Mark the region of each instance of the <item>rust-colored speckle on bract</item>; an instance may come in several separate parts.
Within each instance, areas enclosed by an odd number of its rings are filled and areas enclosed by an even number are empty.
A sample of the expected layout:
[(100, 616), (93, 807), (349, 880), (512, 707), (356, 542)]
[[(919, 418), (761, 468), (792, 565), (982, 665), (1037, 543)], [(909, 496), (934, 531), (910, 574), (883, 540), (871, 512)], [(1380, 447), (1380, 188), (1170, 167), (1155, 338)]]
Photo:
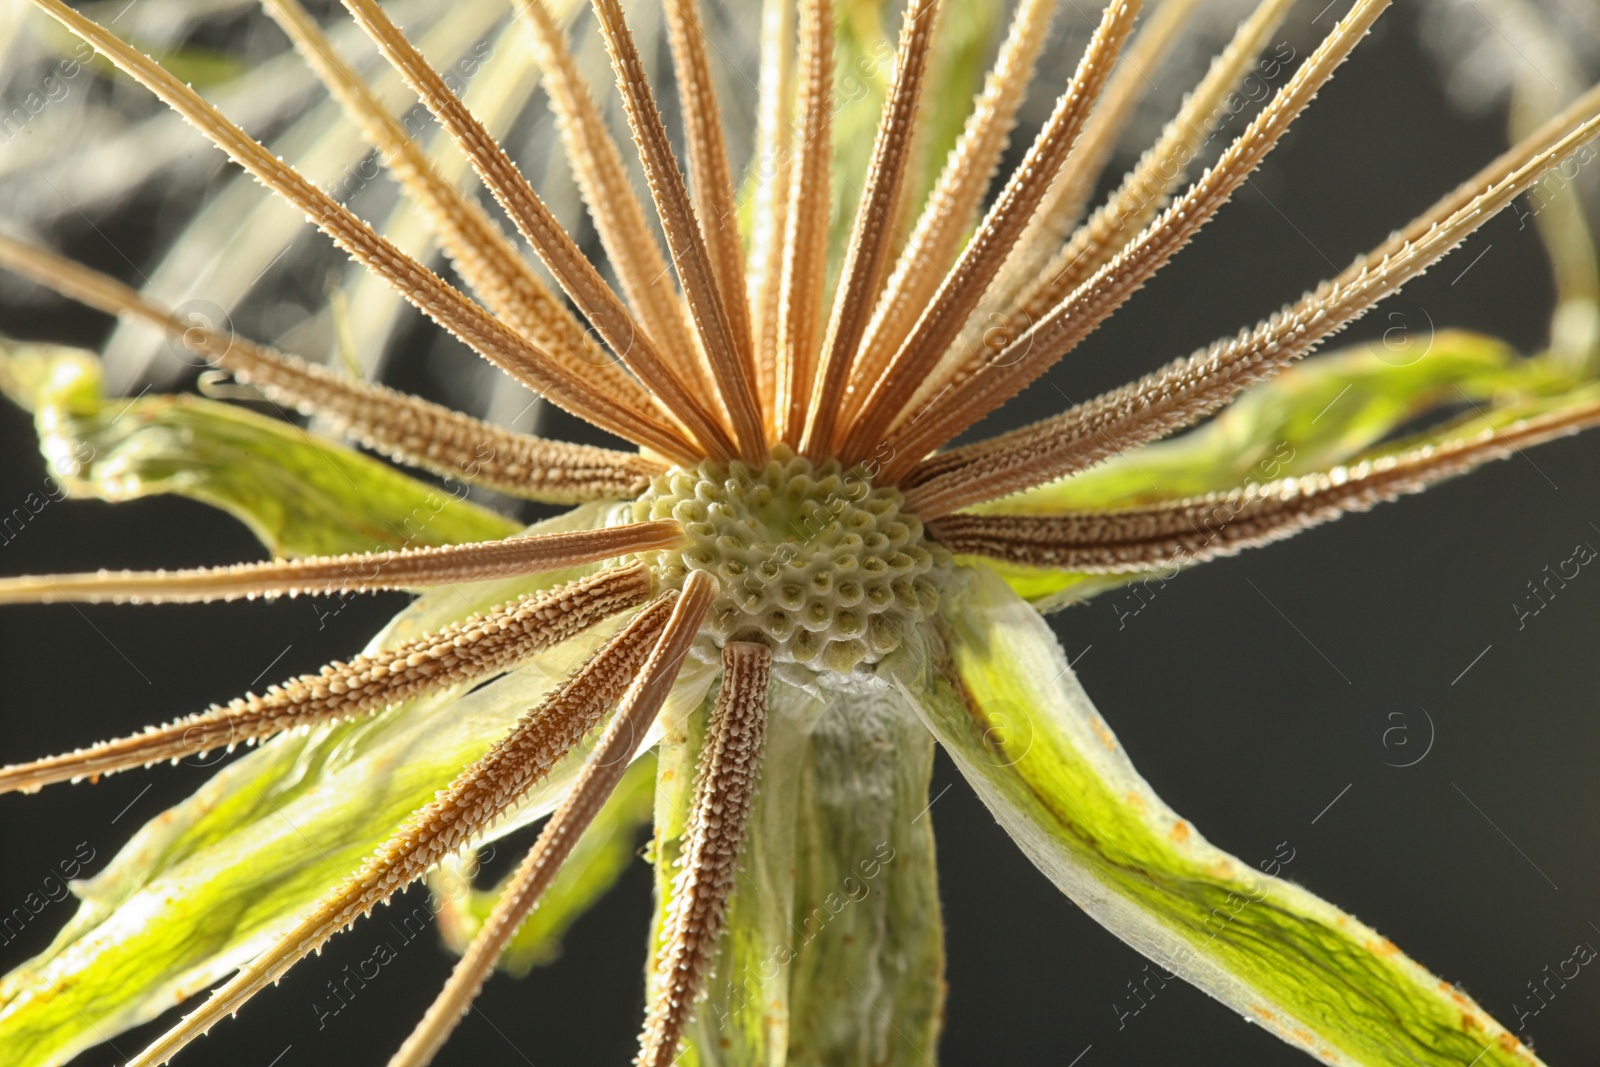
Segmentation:
[(1107, 750), (1113, 752), (1117, 751), (1118, 745), (1114, 734), (1100, 716), (1096, 715), (1090, 719), (1092, 728), (1103, 745)]
[(1519, 1055), (1531, 1061), (1534, 1059), (1530, 1051), (1510, 1032), (1502, 1030), (1496, 1039), (1496, 1043), (1503, 1052)]

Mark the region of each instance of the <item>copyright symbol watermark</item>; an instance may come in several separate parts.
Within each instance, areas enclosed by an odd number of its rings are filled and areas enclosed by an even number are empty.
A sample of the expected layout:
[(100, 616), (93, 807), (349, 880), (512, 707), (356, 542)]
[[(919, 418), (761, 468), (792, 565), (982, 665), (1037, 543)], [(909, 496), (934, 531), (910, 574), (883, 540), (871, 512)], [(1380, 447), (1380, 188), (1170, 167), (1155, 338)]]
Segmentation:
[(235, 725), (232, 712), (225, 712), (226, 724), (214, 722), (192, 726), (183, 733), (181, 741), (184, 748), (190, 755), (180, 760), (185, 766), (204, 767), (213, 765), (226, 757), (230, 748), (236, 743)]
[(1006, 367), (1015, 365), (1027, 356), (1032, 348), (1032, 316), (1022, 309), (1011, 307), (1000, 309), (980, 307), (970, 320), (982, 331), (980, 335), (983, 350), (987, 355), (986, 365), (990, 367)]
[(169, 332), (167, 346), (174, 356), (186, 365), (199, 368), (214, 368), (232, 346), (233, 328), (230, 316), (220, 305), (205, 299), (188, 300), (173, 309), (172, 320), (184, 327), (180, 332)]
[(1374, 354), (1384, 363), (1397, 367), (1409, 366), (1423, 359), (1431, 350), (1435, 337), (1435, 326), (1426, 308), (1416, 306), (1409, 309), (1397, 309), (1387, 313), (1381, 342), (1373, 347)]
[(1387, 720), (1389, 724), (1382, 733), (1381, 742), (1387, 757), (1383, 762), (1390, 767), (1405, 768), (1415, 766), (1429, 755), (1436, 738), (1436, 730), (1431, 716), (1426, 709), (1418, 707), (1424, 722), (1418, 722), (1408, 712), (1396, 711), (1388, 713)]
[(1004, 699), (983, 702), (981, 709), (986, 726), (982, 737), (986, 757), (993, 766), (1010, 767), (1021, 761), (1030, 751), (1034, 738), (1034, 728), (1031, 716), (1020, 706)]
[(633, 344), (632, 326), (628, 323), (629, 334), (625, 337), (618, 337), (618, 352), (614, 355), (605, 337), (597, 327), (591, 325), (586, 328), (584, 335), (584, 342), (579, 351), (580, 358), (590, 365), (597, 366), (605, 366), (623, 362), (623, 358), (631, 351)]

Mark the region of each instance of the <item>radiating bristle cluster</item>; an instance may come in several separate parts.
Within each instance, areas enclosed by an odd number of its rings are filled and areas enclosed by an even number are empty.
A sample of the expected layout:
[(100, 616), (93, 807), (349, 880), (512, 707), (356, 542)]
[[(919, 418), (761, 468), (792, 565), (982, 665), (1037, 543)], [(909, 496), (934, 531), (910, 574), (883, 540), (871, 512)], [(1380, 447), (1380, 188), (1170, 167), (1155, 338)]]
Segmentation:
[(908, 630), (937, 609), (939, 573), (951, 558), (941, 547), (925, 540), (922, 522), (902, 510), (898, 490), (876, 487), (833, 461), (817, 466), (780, 446), (763, 469), (705, 464), (693, 470), (678, 469), (658, 476), (632, 508), (636, 517), (673, 519), (684, 525), (686, 546), (659, 553), (654, 560), (664, 587), (678, 586), (694, 570), (711, 570), (723, 585), (708, 626), (717, 644), (732, 640), (755, 639), (770, 642), (777, 662), (843, 673), (876, 660), (901, 645)]
[[(759, 154), (747, 253), (704, 20), (695, 0), (665, 2), (689, 167), (684, 173), (620, 0), (591, 0), (650, 196), (646, 204), (547, 0), (517, 0), (576, 179), (621, 290), (616, 291), (486, 127), (377, 0), (342, 0), (356, 21), (449, 137), (561, 291), (547, 285), (481, 202), (442, 172), (296, 0), (262, 0), (415, 205), (471, 296), (382, 234), (159, 63), (65, 0), (33, 2), (154, 93), (414, 306), (542, 398), (638, 447), (636, 453), (543, 441), (189, 322), (148, 294), (20, 241), (0, 235), (0, 264), (103, 311), (162, 329), (219, 369), (399, 462), (544, 503), (598, 502), (632, 523), (396, 552), (314, 557), (196, 570), (0, 578), (0, 603), (98, 600), (176, 602), (455, 585), (623, 560), (541, 593), (157, 730), (0, 772), (0, 791), (96, 774), (350, 717), (497, 673), (610, 617), (620, 628), (487, 753), (391, 834), (369, 862), (130, 1065), (155, 1067), (374, 906), (481, 836), (612, 715), (590, 757), (393, 1067), (424, 1067), (443, 1043), (644, 744), (691, 649), (719, 648), (722, 674), (660, 946), (639, 1064), (674, 1063), (707, 981), (739, 872), (765, 742), (770, 686), (863, 673), (932, 622), (954, 559), (1123, 575), (1230, 554), (1440, 481), (1514, 450), (1600, 423), (1596, 391), (1535, 405), (1486, 434), (1260, 486), (1117, 510), (1007, 514), (1005, 496), (1039, 488), (1195, 423), (1307, 353), (1430, 266), (1600, 131), (1600, 88), (1593, 89), (1344, 273), (1265, 322), (1055, 417), (980, 443), (946, 447), (1065, 357), (1186, 245), (1252, 174), (1393, 0), (1358, 0), (1188, 191), (1179, 188), (1233, 91), (1294, 0), (1263, 0), (1123, 185), (1074, 231), (1142, 88), (1195, 2), (1155, 3), (1140, 32), (1141, 0), (1107, 0), (1074, 74), (1018, 165), (991, 190), (1058, 0), (1019, 0), (993, 70), (911, 233), (922, 115), (928, 112), (944, 3), (905, 0), (892, 77), (843, 259), (830, 264), (837, 22), (834, 0), (769, 1), (763, 21)], [(990, 309), (1025, 327), (989, 344)]]

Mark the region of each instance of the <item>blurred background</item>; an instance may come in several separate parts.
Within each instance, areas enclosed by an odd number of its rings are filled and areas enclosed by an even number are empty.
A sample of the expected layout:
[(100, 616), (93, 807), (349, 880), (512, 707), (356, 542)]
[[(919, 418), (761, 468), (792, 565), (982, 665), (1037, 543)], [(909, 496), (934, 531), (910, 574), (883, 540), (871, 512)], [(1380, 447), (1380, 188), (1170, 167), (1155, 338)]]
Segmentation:
[[(1221, 847), (1248, 859), (1294, 850), (1286, 874), (1372, 924), (1515, 1030), (1531, 983), (1585, 942), (1600, 947), (1600, 654), (1600, 578), (1584, 571), (1537, 615), (1520, 621), (1514, 603), (1580, 543), (1600, 547), (1600, 435), (1551, 444), (1405, 501), (1182, 575), (1129, 617), (1109, 595), (1052, 616), (1084, 684), (1156, 791)], [(1257, 320), (1373, 246), (1504, 147), (1513, 103), (1596, 78), (1600, 16), (1583, 0), (1402, 0), (1215, 223), (1120, 314), (991, 425), (1006, 428), (1053, 412)], [(2, 223), (252, 336), (322, 359), (350, 358), (385, 381), (529, 430), (592, 441), (595, 433), (503, 382), (473, 355), (355, 276), (294, 212), (266, 203), (197, 136), (172, 122), (136, 87), (88, 69), (0, 144)], [(948, 1064), (1307, 1063), (1299, 1054), (1175, 980), (1130, 1016), (1128, 983), (1143, 979), (1143, 960), (1078, 912), (1022, 857), (942, 756), (933, 787), (949, 954), (948, 1016), (940, 1053)], [(54, 606), (0, 609), (0, 760), (28, 759), (166, 720), (356, 651), (405, 599), (378, 595), (323, 618), (311, 602), (144, 608)], [(522, 979), (495, 978), (439, 1063), (628, 1063), (641, 1013), (650, 870), (642, 859), (568, 935), (562, 958)], [(94, 11), (149, 49), (172, 49), (192, 79), (255, 131), (314, 159), (324, 175), (366, 175), (347, 189), (356, 208), (397, 228), (393, 190), (315, 112), (323, 103), (260, 12), (226, 1), (117, 0)], [(184, 1058), (265, 1067), (378, 1061), (395, 1048), (442, 983), (453, 957), (426, 939), (321, 1028), (314, 1006), (328, 982), (382, 941), (382, 915), (340, 938)], [(172, 495), (125, 503), (52, 502), (0, 547), (0, 573), (217, 564), (260, 557), (260, 544), (227, 514)], [(1533, 227), (1509, 211), (1343, 339), (1458, 328), (1484, 331), (1532, 354), (1549, 344), (1555, 287), (1549, 258)], [(0, 800), (0, 903), (8, 908), (75, 852), (92, 873), (144, 822), (197, 788), (211, 770), (184, 765)], [(447, 9), (398, 1), (422, 32), (458, 36), (439, 47), (484, 59), (472, 81), (523, 168), (586, 242), (594, 243), (518, 39), (497, 37), (505, 9), (483, 0)], [(128, 395), (195, 388), (196, 369), (161, 339), (45, 295), (9, 276), (0, 280), (0, 331), (11, 337), (72, 343), (107, 353), (109, 382)], [(1112, 166), (1114, 178), (1150, 140), (1244, 8), (1207, 0)], [(1586, 969), (1521, 1028), (1553, 1065), (1600, 1060), (1600, 976)], [(749, 150), (752, 10), (713, 4), (737, 154)], [(0, 403), (0, 512), (47, 484), (27, 414)], [(1097, 11), (1066, 1), (1011, 157), (1048, 110)], [(11, 109), (65, 45), (35, 16), (11, 15), (5, 106)], [(1279, 36), (1303, 56), (1349, 4), (1301, 3)], [(0, 953), (7, 969), (43, 948), (73, 907), (55, 902)], [(170, 1023), (166, 1018), (81, 1057), (84, 1065), (117, 1064)], [(576, 29), (597, 86), (610, 87), (585, 14)], [(655, 35), (649, 4), (637, 3), (642, 35)], [(540, 509), (482, 497), (531, 520)]]

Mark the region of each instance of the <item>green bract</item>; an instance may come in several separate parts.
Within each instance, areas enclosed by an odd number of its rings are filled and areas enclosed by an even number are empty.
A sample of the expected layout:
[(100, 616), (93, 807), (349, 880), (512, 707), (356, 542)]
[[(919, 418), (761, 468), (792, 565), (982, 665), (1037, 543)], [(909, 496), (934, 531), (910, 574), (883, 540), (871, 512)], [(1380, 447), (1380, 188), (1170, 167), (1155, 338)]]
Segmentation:
[(943, 656), (911, 657), (894, 672), (897, 686), (1028, 857), (1085, 911), (1164, 969), (1185, 979), (1329, 1064), (1458, 1063), (1531, 1064), (1536, 1058), (1461, 991), (1432, 975), (1369, 927), (1277, 874), (1294, 853), (1278, 852), (1251, 865), (1212, 846), (1149, 790), (1078, 683), (1058, 643), (1037, 614), (996, 578), (973, 568), (953, 583)]
[(15, 345), (0, 367), (0, 382), (13, 399), (34, 412), (42, 451), (69, 494), (118, 502), (158, 493), (176, 493), (219, 507), (242, 521), (276, 555), (305, 556), (464, 543), (502, 538), (518, 529), (514, 523), (456, 494), (420, 483), (384, 463), (287, 423), (233, 405), (191, 396), (146, 396), (128, 400), (103, 396), (98, 362), (86, 352)]

